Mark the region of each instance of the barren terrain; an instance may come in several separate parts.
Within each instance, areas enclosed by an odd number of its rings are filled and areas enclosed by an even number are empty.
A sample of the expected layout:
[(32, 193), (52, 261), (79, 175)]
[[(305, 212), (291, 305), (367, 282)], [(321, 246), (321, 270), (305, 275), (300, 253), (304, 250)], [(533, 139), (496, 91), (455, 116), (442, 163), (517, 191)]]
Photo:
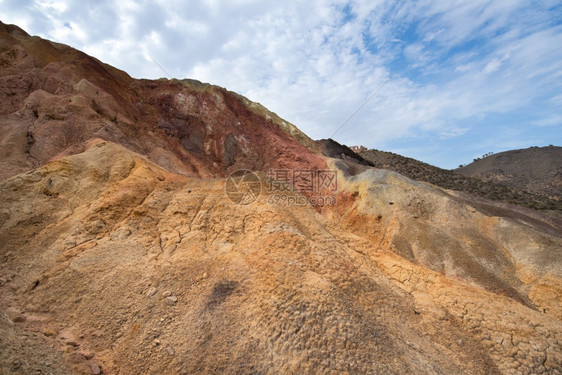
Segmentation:
[[(476, 197), (404, 177), (353, 158), (333, 158), (291, 124), (257, 104), (219, 87), (183, 80), (137, 80), (76, 50), (28, 35), (19, 28), (0, 24), (0, 164), (0, 373), (13, 374), (419, 374), (562, 374), (562, 224), (558, 219), (530, 209)], [(287, 201), (272, 201), (270, 170), (331, 171), (337, 176), (337, 189), (321, 189), (315, 193), (337, 200), (336, 205), (310, 205), (312, 194), (297, 187), (284, 191)], [(225, 191), (229, 173), (241, 169), (255, 170), (263, 187), (257, 199), (249, 204), (235, 204)]]

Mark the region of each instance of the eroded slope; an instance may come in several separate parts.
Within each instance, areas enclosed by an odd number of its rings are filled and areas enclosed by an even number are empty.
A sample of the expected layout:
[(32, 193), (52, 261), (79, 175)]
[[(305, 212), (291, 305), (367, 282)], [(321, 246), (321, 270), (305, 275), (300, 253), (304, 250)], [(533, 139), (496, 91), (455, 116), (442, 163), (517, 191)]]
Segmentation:
[(171, 171), (191, 176), (224, 176), (235, 170), (243, 168), (266, 171), (272, 168), (325, 168), (325, 163), (315, 152), (315, 144), (294, 126), (258, 104), (225, 89), (191, 80), (136, 80), (122, 72), (70, 47), (27, 35), (24, 31), (13, 25), (5, 25), (0, 22), (0, 160), (0, 178), (4, 178), (39, 167), (52, 160), (84, 151), (89, 140), (100, 138), (119, 144), (150, 159), (157, 164)]
[[(108, 143), (97, 143), (86, 153), (62, 159), (36, 171), (10, 179), (2, 184), (3, 224), (0, 237), (5, 261), (1, 272), (9, 277), (3, 293), (3, 304), (9, 304), (15, 324), (49, 337), (49, 342), (64, 353), (71, 369), (87, 372), (94, 361), (108, 373), (216, 372), (313, 373), (334, 371), (412, 373), (438, 369), (448, 372), (467, 373), (495, 367), (478, 343), (462, 333), (457, 321), (439, 323), (435, 341), (415, 327), (421, 318), (415, 312), (414, 301), (393, 284), (376, 267), (357, 264), (349, 249), (333, 237), (321, 215), (309, 207), (285, 207), (268, 205), (264, 199), (252, 206), (235, 206), (225, 197), (222, 180), (202, 180), (172, 175), (136, 155)], [(464, 340), (473, 350), (464, 354), (457, 341)]]
[[(282, 206), (267, 204), (267, 196), (248, 206), (235, 205), (225, 196), (223, 179), (195, 179), (170, 173), (144, 158), (109, 142), (92, 142), (86, 152), (53, 162), (40, 169), (5, 180), (2, 185), (0, 242), (3, 261), (2, 308), (12, 320), (3, 320), (3, 331), (25, 330), (43, 342), (37, 354), (55, 349), (71, 373), (90, 373), (98, 366), (106, 373), (329, 373), (333, 371), (355, 373), (510, 373), (515, 368), (554, 373), (559, 366), (560, 322), (511, 299), (449, 279), (395, 255), (382, 244), (329, 221), (309, 206)], [(3, 358), (3, 369), (17, 373), (45, 365), (39, 362), (12, 367), (11, 358)], [(499, 333), (509, 335), (511, 347), (497, 342)], [(17, 347), (23, 339), (16, 335), (8, 344)]]

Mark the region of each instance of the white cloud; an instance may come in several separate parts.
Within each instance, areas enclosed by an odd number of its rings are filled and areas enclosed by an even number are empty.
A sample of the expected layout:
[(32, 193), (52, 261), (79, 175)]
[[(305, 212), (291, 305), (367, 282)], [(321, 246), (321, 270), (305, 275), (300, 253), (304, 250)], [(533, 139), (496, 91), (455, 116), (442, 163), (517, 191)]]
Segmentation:
[(497, 71), (501, 65), (501, 61), (499, 59), (495, 58), (487, 64), (484, 69), (484, 73), (489, 74)]
[(533, 124), (537, 126), (543, 127), (548, 126), (562, 126), (562, 115), (552, 115), (545, 118), (543, 118), (539, 120), (533, 121)]
[(66, 5), (63, 1), (45, 0), (38, 0), (36, 3), (39, 8), (46, 12), (54, 11), (54, 12), (59, 14), (66, 11), (67, 10), (67, 6)]
[(554, 96), (549, 99), (549, 103), (553, 105), (562, 109), (562, 94), (560, 94), (555, 96)]

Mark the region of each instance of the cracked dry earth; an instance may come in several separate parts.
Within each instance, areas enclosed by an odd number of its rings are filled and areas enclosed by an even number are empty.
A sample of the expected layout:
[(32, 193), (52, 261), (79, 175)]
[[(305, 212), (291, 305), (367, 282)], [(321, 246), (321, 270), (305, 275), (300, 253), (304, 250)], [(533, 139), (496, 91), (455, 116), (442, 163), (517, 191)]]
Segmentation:
[[(202, 373), (277, 374), (281, 373), (434, 374), (560, 374), (562, 330), (558, 297), (551, 299), (559, 267), (540, 276), (541, 270), (533, 270), (542, 283), (538, 291), (521, 283), (512, 297), (486, 290), (485, 279), (451, 274), (455, 268), (434, 271), (422, 260), (398, 255), (393, 242), (399, 243), (401, 223), (409, 217), (408, 209), (401, 209), (400, 199), (389, 206), (384, 191), (394, 189), (393, 196), (406, 200), (456, 199), (428, 186), (404, 192), (400, 187), (415, 183), (384, 170), (350, 179), (340, 175), (344, 187), (355, 200), (340, 195), (342, 212), (328, 211), (321, 214), (309, 206), (284, 206), (268, 204), (266, 193), (251, 205), (234, 205), (224, 193), (224, 179), (191, 178), (170, 173), (141, 156), (112, 143), (92, 140), (84, 153), (60, 159), (35, 170), (4, 180), (0, 185), (2, 277), (1, 366), (3, 373), (88, 374), (181, 374)], [(539, 310), (528, 295), (541, 302), (541, 289), (550, 303), (547, 313)], [(358, 225), (369, 217), (381, 223), (372, 226)], [(489, 219), (458, 199), (468, 212)], [(521, 262), (527, 276), (533, 264)], [(425, 216), (427, 224), (437, 219)]]
[[(27, 35), (23, 30), (0, 22), (0, 281), (0, 374), (543, 374), (562, 374), (562, 222), (541, 213), (441, 189), (391, 172), (322, 156), (310, 138), (262, 106), (227, 90), (189, 80), (138, 80), (72, 48)], [(270, 168), (338, 171), (337, 206), (273, 205), (265, 190), (252, 205), (234, 205), (225, 194), (226, 175), (239, 168), (259, 171), (263, 183)]]

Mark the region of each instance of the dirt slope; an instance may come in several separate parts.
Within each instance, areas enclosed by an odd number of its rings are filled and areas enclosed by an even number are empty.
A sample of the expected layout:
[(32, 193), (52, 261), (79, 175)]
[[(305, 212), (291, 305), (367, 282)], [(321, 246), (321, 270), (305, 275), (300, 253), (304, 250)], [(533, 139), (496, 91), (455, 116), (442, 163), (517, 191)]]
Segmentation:
[[(0, 160), (1, 166), (0, 196), (0, 374), (333, 374), (562, 374), (562, 221), (535, 211), (444, 189), (355, 161), (354, 154), (333, 144), (323, 147), (264, 108), (224, 89), (187, 80), (138, 80), (70, 48), (29, 36), (15, 26), (0, 25)], [(282, 189), (284, 200), (273, 199), (280, 191), (270, 191), (269, 169), (334, 172), (338, 186), (320, 192), (336, 204), (311, 205), (310, 195)], [(223, 177), (239, 167), (257, 170), (262, 193), (249, 205), (233, 204), (225, 190), (233, 180)], [(320, 156), (344, 153), (343, 160)]]
[[(52, 163), (34, 172), (7, 180), (1, 188), (9, 208), (0, 238), (7, 248), (19, 250), (7, 254), (4, 272), (13, 273), (10, 283), (15, 303), (23, 309), (15, 314), (26, 318), (21, 324), (50, 337), (50, 343), (62, 349), (71, 346), (65, 357), (74, 371), (86, 371), (94, 361), (107, 373), (260, 372), (277, 373), (338, 371), (411, 373), (434, 367), (459, 373), (491, 364), (475, 341), (466, 343), (475, 349), (466, 357), (453, 360), (442, 355), (440, 346), (457, 347), (460, 337), (455, 324), (442, 323), (441, 345), (426, 339), (423, 331), (402, 330), (404, 326), (414, 327), (419, 320), (413, 302), (376, 269), (362, 269), (326, 228), (325, 220), (309, 207), (289, 208), (262, 203), (249, 207), (232, 205), (223, 193), (223, 181), (192, 179), (170, 174), (146, 160), (110, 143), (98, 143), (85, 153)], [(39, 223), (23, 227), (22, 220)], [(413, 349), (403, 343), (412, 341)]]
[[(155, 373), (328, 373), (332, 371), (358, 373), (507, 373), (516, 367), (539, 373), (558, 368), (562, 325), (560, 320), (514, 300), (438, 274), (394, 254), (381, 242), (363, 235), (361, 225), (344, 229), (307, 206), (284, 206), (268, 204), (267, 195), (251, 206), (234, 205), (224, 194), (224, 180), (191, 178), (175, 175), (116, 145), (100, 141), (81, 154), (61, 159), (29, 173), (10, 178), (0, 185), (2, 195), (0, 240), (3, 259), (2, 310), (7, 312), (13, 323), (4, 322), (3, 330), (13, 332), (22, 328), (41, 337), (35, 364), (15, 366), (10, 356), (2, 366), (23, 374), (34, 366), (45, 369), (39, 354), (57, 349), (70, 373), (88, 373), (98, 365), (106, 374)], [(21, 337), (4, 344), (18, 347)], [(560, 306), (554, 306), (553, 315), (560, 313)], [(541, 268), (538, 276), (549, 270)]]
[(535, 193), (562, 199), (562, 147), (549, 146), (547, 147), (533, 147), (526, 149), (507, 151), (485, 157), (456, 170), (460, 174), (467, 176), (477, 177), (486, 181), (502, 183), (502, 184)]

